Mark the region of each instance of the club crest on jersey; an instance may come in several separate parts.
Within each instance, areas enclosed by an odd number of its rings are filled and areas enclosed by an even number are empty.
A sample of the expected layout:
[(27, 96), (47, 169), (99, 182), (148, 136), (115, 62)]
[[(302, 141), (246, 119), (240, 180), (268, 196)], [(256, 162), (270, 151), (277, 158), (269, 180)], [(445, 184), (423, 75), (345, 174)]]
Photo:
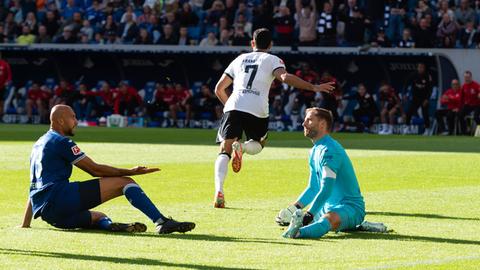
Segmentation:
[(75, 155), (79, 155), (81, 152), (80, 148), (76, 145), (72, 147), (71, 146), (72, 153)]

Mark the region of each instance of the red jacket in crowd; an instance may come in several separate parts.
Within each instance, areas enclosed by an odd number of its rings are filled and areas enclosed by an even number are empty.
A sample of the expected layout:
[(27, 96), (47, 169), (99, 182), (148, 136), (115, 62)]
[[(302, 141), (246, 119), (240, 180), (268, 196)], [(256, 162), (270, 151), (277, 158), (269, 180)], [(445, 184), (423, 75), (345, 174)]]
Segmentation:
[(160, 90), (159, 88), (156, 92), (155, 96), (157, 101), (161, 101), (167, 104), (168, 105), (172, 105), (176, 104), (176, 92), (174, 88), (172, 87), (164, 87)]
[(10, 65), (5, 61), (0, 59), (0, 89), (4, 89), (3, 88), (6, 84), (12, 80), (12, 75)]
[(480, 96), (479, 98), (480, 92), (480, 86), (477, 82), (473, 81), (469, 83), (464, 83), (462, 86), (462, 95), (463, 105), (474, 106), (480, 106)]
[(35, 101), (40, 100), (47, 101), (51, 98), (51, 94), (48, 90), (44, 89), (42, 89), (37, 85), (34, 84), (28, 91), (28, 95), (27, 93), (28, 99)]
[(440, 100), (441, 104), (447, 106), (447, 109), (450, 110), (458, 112), (461, 109), (462, 105), (462, 93), (460, 89), (457, 90), (450, 88), (443, 93)]
[(138, 106), (142, 104), (142, 99), (138, 93), (136, 89), (131, 86), (124, 85), (114, 90), (114, 112), (115, 114), (119, 114), (120, 108), (120, 104), (123, 102), (129, 103), (132, 102), (136, 102)]

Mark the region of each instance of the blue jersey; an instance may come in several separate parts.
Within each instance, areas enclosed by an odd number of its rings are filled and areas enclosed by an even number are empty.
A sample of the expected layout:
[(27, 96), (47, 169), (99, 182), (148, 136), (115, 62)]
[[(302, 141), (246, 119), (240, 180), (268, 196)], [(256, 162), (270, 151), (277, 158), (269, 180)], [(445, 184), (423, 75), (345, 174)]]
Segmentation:
[[(365, 213), (365, 205), (352, 164), (344, 148), (338, 142), (328, 135), (326, 135), (316, 142), (311, 151), (309, 159), (310, 175), (310, 182), (307, 188), (298, 200), (301, 203), (305, 206), (313, 202), (319, 206), (322, 214), (328, 213), (333, 207), (346, 204), (354, 207), (361, 212)], [(332, 175), (336, 175), (335, 179), (330, 179), (326, 172), (333, 171)], [(330, 170), (326, 169), (327, 166)]]
[(54, 130), (50, 130), (37, 140), (33, 147), (30, 159), (30, 177), (31, 181), (30, 190), (30, 195), (34, 216), (38, 217), (39, 212), (46, 203), (55, 187), (69, 182), (72, 171), (72, 165), (84, 158), (86, 156), (75, 143), (70, 139), (61, 135)]

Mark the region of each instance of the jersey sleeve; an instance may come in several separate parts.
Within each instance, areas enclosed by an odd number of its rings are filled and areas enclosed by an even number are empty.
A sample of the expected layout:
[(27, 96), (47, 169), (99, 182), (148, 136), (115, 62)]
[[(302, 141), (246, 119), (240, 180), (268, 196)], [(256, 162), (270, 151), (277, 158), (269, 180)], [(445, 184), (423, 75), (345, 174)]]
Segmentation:
[(278, 57), (273, 55), (269, 58), (271, 58), (272, 69), (272, 73), (276, 70), (280, 68), (286, 68), (285, 65), (284, 61)]
[(65, 138), (67, 139), (62, 140), (60, 144), (59, 145), (59, 149), (58, 149), (62, 158), (73, 164), (77, 163), (77, 162), (86, 157), (85, 153), (79, 148), (74, 141), (69, 139)]
[(327, 149), (329, 150), (325, 153), (321, 162), (321, 166), (324, 167), (328, 167), (333, 173), (338, 174), (338, 170), (340, 169), (342, 158), (341, 154), (335, 149)]
[(225, 74), (233, 80), (234, 80), (235, 76), (235, 69), (236, 63), (238, 58), (234, 59), (236, 60), (233, 60), (225, 70), (224, 73)]

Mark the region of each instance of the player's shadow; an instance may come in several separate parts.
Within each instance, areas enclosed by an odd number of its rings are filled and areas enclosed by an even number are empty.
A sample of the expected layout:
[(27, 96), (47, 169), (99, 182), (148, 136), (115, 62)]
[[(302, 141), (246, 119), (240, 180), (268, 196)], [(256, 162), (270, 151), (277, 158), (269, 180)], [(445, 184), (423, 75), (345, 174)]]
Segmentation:
[(345, 232), (340, 235), (328, 235), (320, 239), (343, 239), (341, 238), (350, 239), (357, 239), (380, 240), (388, 240), (411, 241), (427, 242), (440, 243), (457, 244), (468, 245), (473, 245), (480, 246), (480, 241), (460, 239), (445, 238), (439, 237), (423, 236), (405, 235), (393, 233), (382, 233), (360, 232)]
[[(30, 257), (56, 258), (77, 260), (97, 262), (106, 262), (118, 264), (138, 265), (139, 267), (144, 265), (153, 266), (173, 267), (177, 268), (200, 269), (228, 270), (243, 269), (247, 269), (247, 268), (217, 267), (219, 266), (179, 263), (166, 262), (154, 259), (144, 258), (133, 258), (117, 257), (94, 255), (77, 254), (62, 252), (41, 251), (16, 249), (0, 248), (0, 254), (11, 255), (18, 255)], [(255, 268), (248, 268), (253, 269)]]
[(459, 220), (463, 220), (480, 221), (480, 218), (457, 217), (433, 214), (415, 213), (409, 213), (389, 212), (367, 211), (367, 216), (375, 215), (382, 216), (389, 216), (410, 217), (426, 218), (435, 219), (444, 219)]
[(80, 229), (76, 230), (71, 230), (51, 229), (54, 230), (71, 233), (99, 234), (115, 236), (147, 237), (150, 238), (166, 238), (182, 240), (204, 241), (221, 242), (228, 242), (249, 243), (272, 244), (282, 245), (305, 246), (309, 245), (302, 243), (295, 243), (291, 241), (276, 241), (271, 239), (265, 238), (248, 238), (212, 235), (190, 233), (186, 234), (167, 234), (161, 235), (154, 233), (137, 233), (111, 232), (99, 230), (84, 230)]

